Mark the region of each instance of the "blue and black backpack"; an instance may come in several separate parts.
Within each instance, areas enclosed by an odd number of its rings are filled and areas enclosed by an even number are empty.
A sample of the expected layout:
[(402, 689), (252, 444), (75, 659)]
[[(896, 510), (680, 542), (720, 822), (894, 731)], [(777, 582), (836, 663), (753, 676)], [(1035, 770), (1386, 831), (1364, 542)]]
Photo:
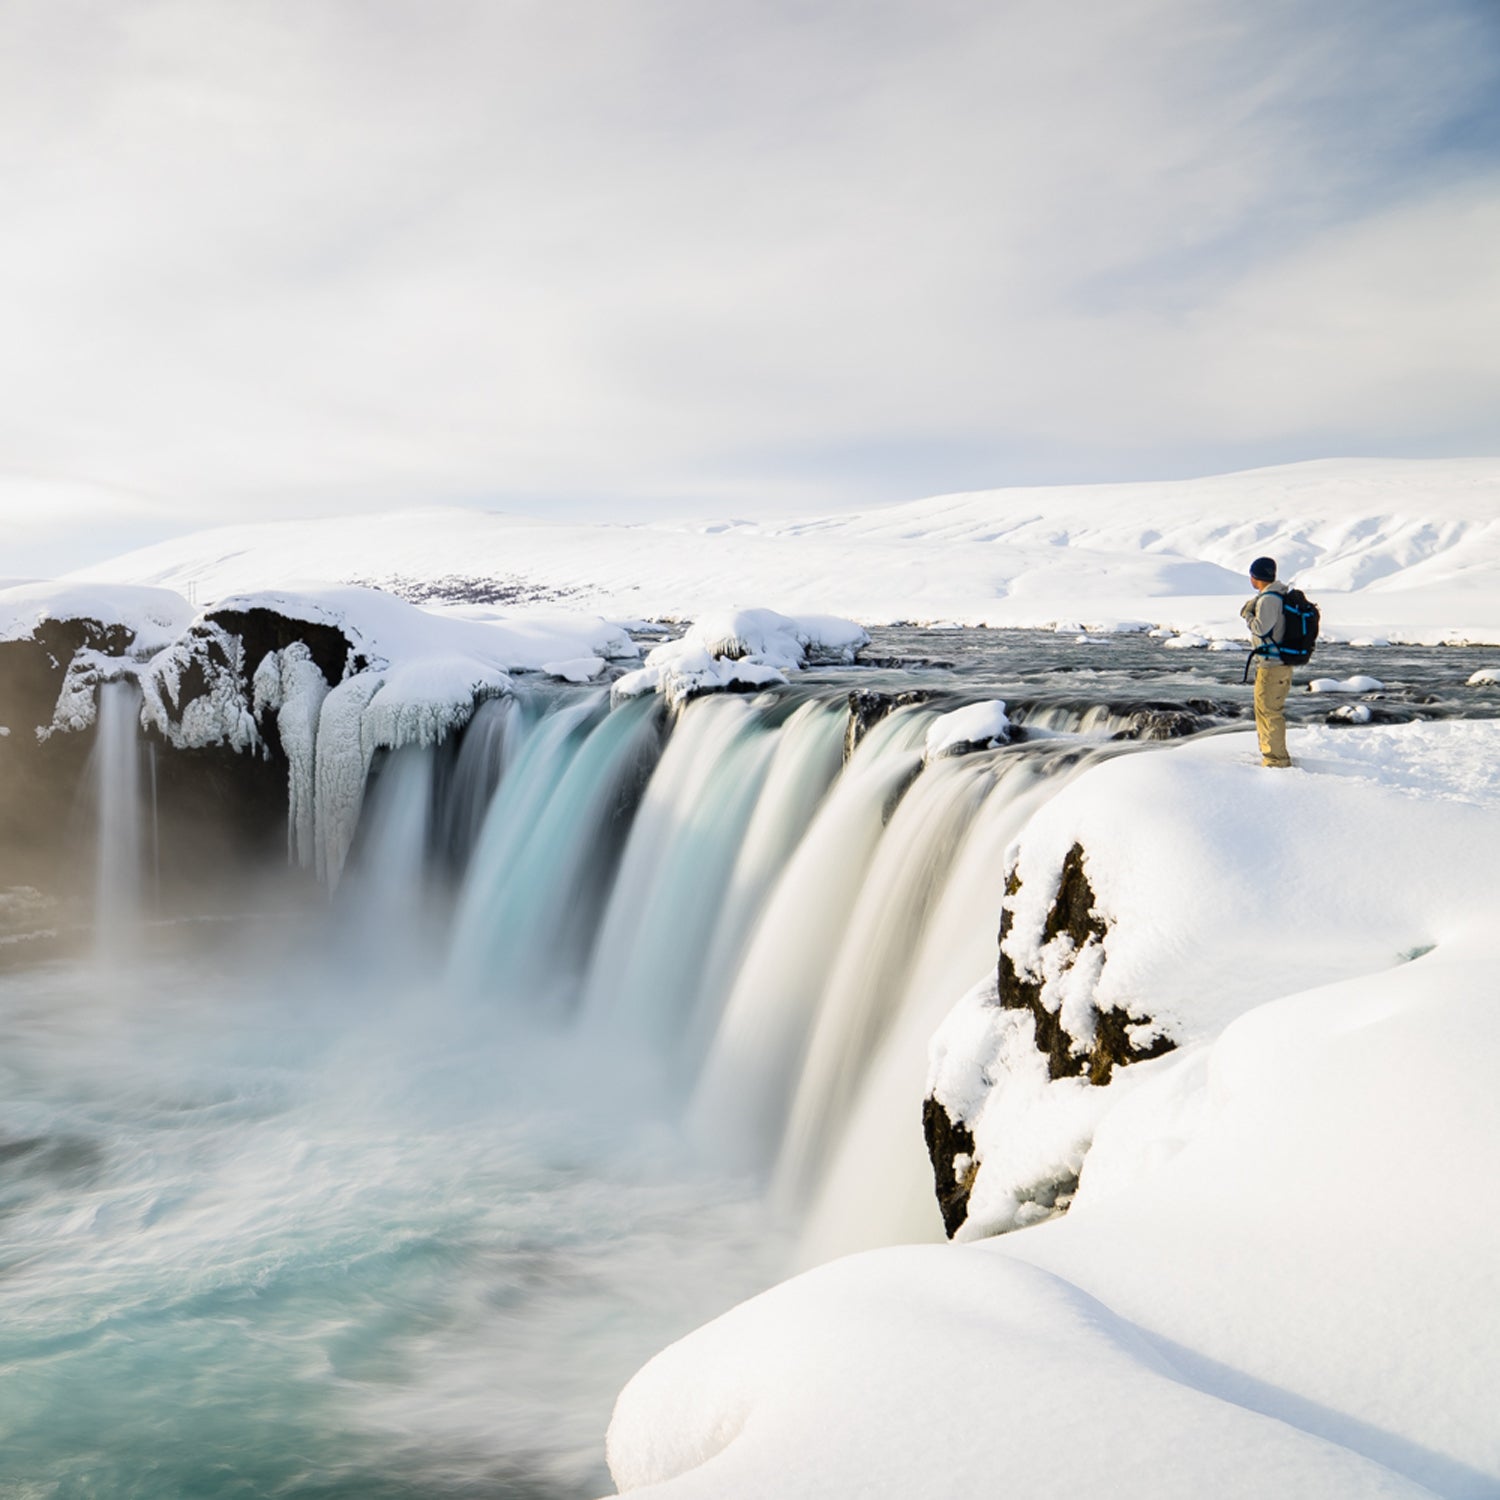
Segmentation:
[(1309, 660), (1317, 642), (1320, 623), (1320, 612), (1318, 606), (1306, 598), (1300, 589), (1288, 589), (1282, 600), (1284, 628), (1282, 639), (1276, 643), (1277, 654), (1282, 661), (1291, 665), (1303, 664)]
[(1282, 595), (1283, 617), (1283, 637), (1275, 646), (1275, 656), (1263, 646), (1253, 649), (1247, 657), (1241, 681), (1247, 681), (1251, 665), (1258, 656), (1281, 661), (1288, 665), (1302, 665), (1310, 659), (1318, 638), (1321, 611), (1300, 589), (1292, 588)]

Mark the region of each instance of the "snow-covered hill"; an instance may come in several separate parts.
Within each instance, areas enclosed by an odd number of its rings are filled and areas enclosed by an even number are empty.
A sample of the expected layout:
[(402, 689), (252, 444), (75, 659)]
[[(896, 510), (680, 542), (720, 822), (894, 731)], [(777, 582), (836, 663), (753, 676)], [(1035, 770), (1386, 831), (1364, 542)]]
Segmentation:
[(899, 620), (1021, 626), (1142, 620), (1211, 635), (1242, 633), (1234, 607), (1251, 557), (1268, 552), (1321, 603), (1330, 637), (1500, 641), (1500, 457), (1434, 461), (1330, 460), (1178, 482), (1007, 489), (926, 499), (864, 512), (787, 522), (580, 524), (454, 509), (226, 527), (174, 539), (79, 572), (78, 579), (167, 585), (206, 603), (233, 592), (309, 581), (372, 582), (418, 596), (512, 603), (554, 598), (617, 618), (692, 617), (727, 604), (832, 612), (873, 624)]

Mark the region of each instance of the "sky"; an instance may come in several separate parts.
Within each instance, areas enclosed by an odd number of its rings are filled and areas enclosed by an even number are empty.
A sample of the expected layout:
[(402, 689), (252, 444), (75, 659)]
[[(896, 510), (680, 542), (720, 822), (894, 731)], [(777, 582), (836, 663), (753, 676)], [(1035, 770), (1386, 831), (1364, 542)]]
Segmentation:
[(1494, 0), (985, 0), (0, 0), (0, 577), (87, 562), (135, 542), (232, 520), (455, 503), (559, 517), (807, 513), (1004, 484), (1177, 477), (1334, 455), (1443, 456), (1500, 452), (1500, 5)]

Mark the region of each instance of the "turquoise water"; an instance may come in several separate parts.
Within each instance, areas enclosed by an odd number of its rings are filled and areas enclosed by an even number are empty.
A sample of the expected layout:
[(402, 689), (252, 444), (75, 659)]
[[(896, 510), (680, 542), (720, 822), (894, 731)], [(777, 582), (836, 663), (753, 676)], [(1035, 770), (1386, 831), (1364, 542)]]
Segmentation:
[(577, 1040), (515, 1030), (413, 978), (379, 978), (356, 960), (315, 964), (286, 933), (269, 931), (252, 946), (143, 961), (127, 976), (79, 963), (0, 975), (0, 1493), (8, 1497), (580, 1497), (608, 1492), (602, 1438), (617, 1389), (656, 1349), (776, 1277), (782, 1248), (747, 1186), (705, 1178), (613, 1059), (582, 1056)]

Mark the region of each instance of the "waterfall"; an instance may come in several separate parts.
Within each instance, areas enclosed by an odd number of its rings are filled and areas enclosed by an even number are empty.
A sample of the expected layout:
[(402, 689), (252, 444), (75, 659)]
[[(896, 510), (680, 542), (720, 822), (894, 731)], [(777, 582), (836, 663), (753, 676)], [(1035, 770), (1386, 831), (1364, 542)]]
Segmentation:
[(349, 914), (358, 953), (380, 963), (421, 957), (429, 894), (427, 868), (434, 785), (434, 758), (424, 747), (410, 746), (385, 754), (372, 770), (367, 799), (347, 871), (338, 893), (340, 909)]
[(592, 948), (601, 904), (607, 896), (631, 811), (661, 747), (655, 699), (639, 699), (609, 713), (605, 694), (591, 694), (546, 714), (522, 745), (510, 774), (500, 783), (487, 814), (463, 892), (448, 964), (451, 982), (466, 993), (495, 995), (508, 1009), (571, 1014)]
[[(889, 998), (883, 1032), (869, 1045), (867, 1065), (847, 1082), (839, 1113), (825, 1112), (805, 1142), (803, 1118), (794, 1118), (778, 1169), (777, 1186), (797, 1210), (802, 1224), (801, 1263), (809, 1265), (873, 1245), (938, 1238), (942, 1235), (919, 1118), (926, 1077), (928, 1040), (956, 1001), (995, 966), (1001, 874), (1007, 848), (1040, 804), (1098, 760), (1127, 751), (1119, 746), (1080, 749), (1056, 743), (1018, 747), (990, 757), (992, 778), (967, 830), (960, 837), (921, 926), (898, 993)], [(798, 1092), (816, 1102), (824, 1086), (811, 1057)], [(815, 1170), (797, 1170), (808, 1160)]]
[(1099, 756), (1132, 750), (1096, 737), (1121, 715), (1047, 709), (1047, 732), (1034, 741), (925, 763), (926, 729), (950, 703), (904, 704), (875, 723), (844, 763), (845, 699), (808, 692), (703, 697), (669, 718), (653, 697), (611, 708), (604, 693), (561, 689), (551, 695), (484, 705), (434, 780), (434, 749), (409, 747), (379, 764), (355, 846), (355, 898), (383, 931), (405, 920), (430, 842), (462, 872), (445, 963), (449, 991), (513, 1017), (570, 1029), (576, 1046), (643, 1108), (680, 1119), (688, 1137), (717, 1167), (762, 1174), (776, 1202), (803, 1225), (807, 1260), (866, 1244), (941, 1235), (919, 1123), (928, 1038), (949, 1007), (993, 966), (1004, 852), (1037, 805)]
[(142, 836), (140, 722), (141, 693), (133, 681), (119, 681), (100, 684), (96, 736), (92, 754), (92, 775), (97, 822), (96, 835), (95, 930), (97, 949), (102, 959), (112, 963), (126, 954), (132, 945), (145, 907), (142, 898)]
[(706, 699), (688, 705), (675, 729), (638, 810), (602, 926), (585, 993), (585, 1014), (592, 1023), (667, 1053), (681, 1051), (692, 1032), (692, 1010), (701, 985), (708, 945), (744, 832), (768, 770), (772, 741), (759, 725), (755, 710), (742, 699), (719, 703)]
[(444, 812), (444, 839), (448, 856), (459, 870), (467, 865), (481, 837), (488, 806), (502, 777), (513, 764), (530, 729), (534, 726), (537, 709), (530, 698), (502, 697), (481, 702), (463, 735)]

